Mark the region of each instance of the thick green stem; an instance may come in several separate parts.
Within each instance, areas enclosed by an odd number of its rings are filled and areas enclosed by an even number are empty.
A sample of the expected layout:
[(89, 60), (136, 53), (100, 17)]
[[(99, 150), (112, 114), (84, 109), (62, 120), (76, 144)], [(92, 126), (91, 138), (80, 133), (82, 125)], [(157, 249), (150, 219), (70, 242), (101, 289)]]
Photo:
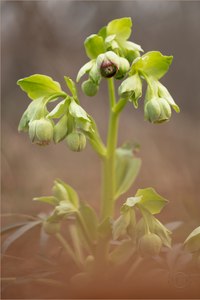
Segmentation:
[(115, 183), (115, 151), (117, 143), (119, 117), (119, 113), (114, 111), (114, 108), (116, 104), (115, 95), (114, 84), (113, 79), (109, 79), (108, 81), (109, 97), (110, 109), (109, 124), (107, 140), (107, 154), (105, 158), (104, 156), (103, 163), (103, 175), (102, 173), (103, 179), (102, 193), (101, 212), (101, 218), (102, 220), (108, 217), (112, 217), (114, 212), (114, 205)]

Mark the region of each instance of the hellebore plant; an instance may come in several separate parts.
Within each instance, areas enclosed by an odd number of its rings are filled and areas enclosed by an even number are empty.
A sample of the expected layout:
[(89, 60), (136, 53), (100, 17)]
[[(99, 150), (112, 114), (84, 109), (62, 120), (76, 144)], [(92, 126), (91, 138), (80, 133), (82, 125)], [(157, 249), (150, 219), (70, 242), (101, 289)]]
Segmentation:
[[(128, 40), (131, 34), (132, 22), (130, 18), (122, 18), (111, 21), (96, 34), (90, 35), (84, 42), (85, 50), (89, 60), (79, 71), (76, 80), (78, 84), (83, 76), (87, 76), (81, 87), (85, 95), (92, 97), (97, 94), (102, 80), (106, 80), (108, 84), (109, 104), (109, 124), (106, 144), (102, 141), (95, 121), (81, 106), (75, 82), (70, 77), (64, 77), (69, 92), (63, 91), (59, 83), (45, 75), (37, 74), (18, 80), (17, 84), (28, 96), (32, 100), (22, 117), (19, 124), (19, 131), (28, 132), (31, 142), (43, 146), (64, 141), (72, 151), (83, 151), (88, 141), (101, 160), (102, 164), (102, 191), (99, 217), (90, 205), (79, 200), (77, 193), (72, 187), (61, 180), (56, 180), (53, 187), (53, 195), (34, 198), (35, 201), (39, 201), (50, 204), (53, 210), (42, 222), (42, 228), (47, 234), (52, 235), (59, 241), (75, 265), (75, 271), (72, 281), (81, 280), (89, 281), (103, 273), (106, 278), (112, 275), (112, 269), (127, 264), (131, 265), (139, 259), (157, 256), (171, 245), (171, 233), (156, 217), (168, 202), (151, 187), (140, 189), (133, 195), (126, 199), (121, 208), (119, 217), (114, 219), (115, 206), (118, 198), (130, 188), (137, 176), (141, 165), (141, 160), (137, 157), (134, 147), (128, 144), (117, 147), (119, 118), (125, 106), (131, 104), (133, 109), (137, 109), (143, 91), (143, 85), (146, 84), (146, 91), (144, 97), (144, 118), (151, 123), (162, 123), (170, 120), (172, 109), (179, 113), (179, 108), (166, 88), (160, 81), (170, 67), (173, 57), (163, 55), (157, 51), (153, 51), (143, 54), (143, 50), (139, 45)], [(61, 232), (61, 225), (68, 218), (68, 226), (67, 230), (73, 243), (71, 244)], [(48, 102), (58, 102), (52, 110), (48, 110)], [(115, 90), (115, 81), (121, 82), (116, 96)], [(199, 245), (194, 250), (199, 253)], [(200, 235), (199, 228), (195, 235)]]

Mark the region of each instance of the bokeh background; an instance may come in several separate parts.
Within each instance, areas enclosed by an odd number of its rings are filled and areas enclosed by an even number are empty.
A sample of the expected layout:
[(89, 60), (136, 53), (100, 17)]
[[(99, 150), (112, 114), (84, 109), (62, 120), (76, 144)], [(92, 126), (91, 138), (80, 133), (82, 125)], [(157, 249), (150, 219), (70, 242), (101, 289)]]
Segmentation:
[[(160, 50), (164, 55), (174, 55), (174, 61), (167, 75), (161, 81), (167, 86), (181, 110), (180, 114), (173, 113), (170, 123), (154, 125), (144, 121), (143, 112), (143, 99), (140, 103), (139, 109), (135, 110), (130, 103), (126, 108), (121, 118), (119, 137), (119, 145), (128, 140), (133, 140), (141, 145), (141, 150), (139, 154), (143, 162), (141, 172), (134, 185), (127, 195), (134, 195), (137, 189), (151, 186), (168, 199), (169, 203), (159, 218), (165, 223), (176, 221), (183, 221), (183, 225), (175, 236), (178, 241), (183, 239), (200, 223), (200, 163), (199, 159), (200, 151), (200, 90), (199, 86), (200, 46), (199, 32), (200, 24), (200, 2), (196, 1), (58, 1), (1, 1), (2, 66), (1, 64), (2, 77), (2, 211), (12, 213), (18, 212), (31, 214), (35, 215), (42, 211), (48, 211), (48, 206), (38, 204), (31, 201), (34, 196), (50, 195), (54, 178), (60, 178), (76, 188), (82, 200), (88, 201), (98, 209), (100, 196), (100, 163), (97, 156), (88, 145), (85, 151), (77, 154), (69, 151), (64, 142), (43, 148), (31, 144), (26, 134), (18, 134), (17, 127), (21, 116), (30, 101), (16, 84), (17, 80), (35, 73), (45, 74), (60, 82), (65, 87), (63, 76), (68, 75), (74, 80), (79, 69), (87, 60), (84, 50), (83, 43), (88, 35), (95, 33), (112, 19), (128, 16), (133, 19), (133, 32), (130, 39), (141, 45), (144, 51)], [(106, 136), (108, 111), (108, 104), (106, 82), (104, 81), (97, 97), (91, 98), (85, 97), (79, 88), (82, 105), (96, 120), (104, 140)], [(126, 195), (121, 198), (121, 202), (126, 199)]]

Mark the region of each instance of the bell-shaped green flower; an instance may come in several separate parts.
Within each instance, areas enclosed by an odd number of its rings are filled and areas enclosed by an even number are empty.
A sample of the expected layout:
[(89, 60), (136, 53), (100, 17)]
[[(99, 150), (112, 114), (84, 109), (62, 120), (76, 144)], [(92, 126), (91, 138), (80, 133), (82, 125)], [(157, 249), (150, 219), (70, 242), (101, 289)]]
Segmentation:
[(166, 99), (162, 98), (153, 98), (145, 103), (144, 110), (145, 119), (151, 122), (152, 123), (161, 123), (167, 121), (171, 116), (171, 108)]
[(97, 62), (97, 68), (99, 69), (102, 76), (102, 77), (109, 78), (113, 77), (118, 72), (120, 64), (120, 60), (119, 56), (112, 51), (108, 51), (108, 52), (101, 54), (97, 57), (96, 64)]
[(136, 109), (138, 106), (138, 100), (142, 95), (142, 82), (140, 77), (138, 73), (136, 73), (126, 79), (125, 79), (119, 87), (118, 92), (119, 96), (123, 98), (128, 98), (129, 100), (129, 101), (133, 102), (133, 103)]
[(49, 119), (41, 118), (43, 119), (35, 120), (31, 121), (29, 124), (29, 136), (33, 144), (34, 143), (35, 143), (39, 145), (48, 145), (53, 139), (53, 135), (54, 129), (52, 121), (49, 120)]
[(66, 141), (67, 139), (67, 144), (70, 149), (70, 150), (78, 152), (82, 151), (86, 146), (86, 138), (84, 134), (81, 132), (75, 131), (71, 133), (67, 136)]
[(142, 256), (154, 256), (159, 254), (161, 250), (162, 244), (162, 242), (159, 236), (153, 233), (147, 233), (140, 238), (139, 243), (139, 250)]

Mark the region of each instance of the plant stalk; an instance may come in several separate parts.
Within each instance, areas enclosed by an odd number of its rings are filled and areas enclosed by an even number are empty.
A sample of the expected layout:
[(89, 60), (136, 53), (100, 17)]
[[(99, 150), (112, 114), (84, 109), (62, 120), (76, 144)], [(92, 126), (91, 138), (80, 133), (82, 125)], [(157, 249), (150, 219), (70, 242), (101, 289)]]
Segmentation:
[(107, 154), (104, 158), (103, 161), (102, 184), (102, 191), (101, 214), (101, 220), (102, 220), (108, 217), (112, 217), (114, 212), (115, 180), (115, 151), (117, 144), (118, 131), (119, 117), (119, 113), (113, 110), (116, 104), (115, 92), (113, 78), (109, 78), (108, 81), (109, 98), (110, 108), (109, 123), (107, 141)]

